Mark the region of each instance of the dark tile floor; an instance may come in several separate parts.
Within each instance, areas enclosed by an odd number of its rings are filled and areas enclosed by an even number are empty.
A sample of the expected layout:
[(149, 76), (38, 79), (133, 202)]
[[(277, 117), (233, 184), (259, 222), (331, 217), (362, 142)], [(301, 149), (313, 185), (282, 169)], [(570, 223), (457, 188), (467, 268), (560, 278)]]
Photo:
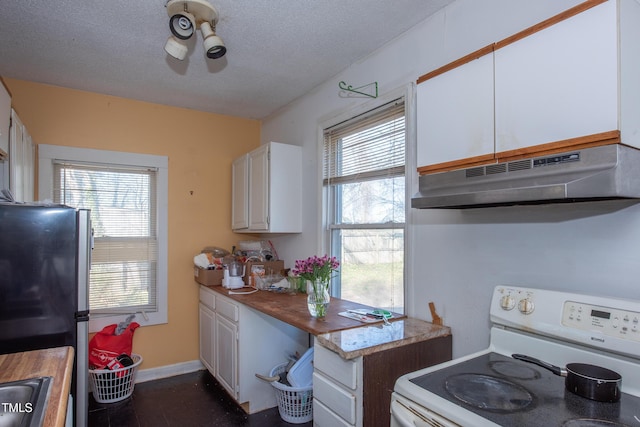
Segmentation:
[(91, 396), (89, 406), (89, 427), (163, 427), (178, 426), (182, 427), (205, 426), (235, 426), (258, 427), (311, 426), (312, 422), (301, 424), (290, 424), (281, 419), (277, 407), (254, 414), (248, 415), (234, 402), (208, 371), (203, 370), (192, 373), (136, 384), (132, 396), (120, 402), (105, 404), (97, 403)]

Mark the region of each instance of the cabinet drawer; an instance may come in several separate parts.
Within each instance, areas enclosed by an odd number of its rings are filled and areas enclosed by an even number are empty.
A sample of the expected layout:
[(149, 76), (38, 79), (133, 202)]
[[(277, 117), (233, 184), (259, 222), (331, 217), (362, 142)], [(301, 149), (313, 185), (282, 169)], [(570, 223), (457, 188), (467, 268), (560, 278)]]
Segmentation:
[(212, 310), (216, 309), (215, 308), (215, 294), (211, 291), (201, 286), (199, 290), (199, 296), (200, 302), (201, 302), (206, 306)]
[(357, 386), (357, 363), (353, 360), (348, 360), (344, 359), (337, 354), (319, 345), (316, 345), (314, 351), (314, 367), (326, 374), (330, 377), (350, 388), (355, 390)]
[(354, 424), (356, 420), (356, 398), (352, 393), (340, 386), (321, 374), (314, 372), (313, 377), (313, 388), (314, 400), (318, 400), (328, 406), (338, 415), (349, 423)]
[(239, 318), (239, 307), (231, 302), (218, 296), (216, 299), (216, 305), (215, 309), (216, 313), (217, 313), (234, 322), (238, 322)]
[(346, 422), (341, 418), (334, 413), (328, 408), (320, 402), (314, 398), (313, 405), (313, 422), (314, 426), (319, 427), (348, 427), (353, 426)]

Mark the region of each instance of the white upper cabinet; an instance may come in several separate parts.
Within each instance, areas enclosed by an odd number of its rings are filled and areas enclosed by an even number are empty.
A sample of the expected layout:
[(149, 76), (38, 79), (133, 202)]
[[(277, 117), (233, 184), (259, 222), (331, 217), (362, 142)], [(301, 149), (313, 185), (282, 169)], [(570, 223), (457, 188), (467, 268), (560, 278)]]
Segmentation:
[(483, 156), (493, 157), (494, 149), (494, 120), (493, 105), (494, 101), (493, 70), (493, 55), (488, 54), (420, 83), (417, 88), (417, 108), (420, 118), (417, 124), (417, 165), (441, 164), (462, 159)]
[[(249, 208), (248, 212), (249, 224), (249, 228), (253, 230), (268, 230), (270, 223), (270, 198), (271, 188), (270, 183), (272, 179), (270, 172), (270, 149), (269, 145), (265, 145), (249, 153), (248, 157), (249, 181)], [(274, 187), (273, 192), (275, 193), (279, 190)]]
[(614, 0), (592, 8), (506, 46), (495, 50), (495, 92), (496, 152), (511, 150), (600, 133), (618, 129), (618, 36), (616, 4)]
[(9, 178), (10, 188), (16, 201), (23, 202), (30, 202), (34, 201), (35, 149), (31, 136), (15, 111), (12, 108), (11, 113), (10, 144), (9, 153)]
[(9, 151), (9, 134), (11, 111), (11, 98), (9, 93), (2, 82), (0, 80), (0, 159), (2, 159), (8, 155)]
[(540, 154), (592, 144), (619, 142), (640, 148), (640, 56), (640, 4), (634, 0), (610, 0), (593, 6), (594, 2), (586, 2), (548, 20), (451, 63), (420, 78), (417, 91), (417, 164), (420, 174), (504, 160), (514, 156)]
[(300, 233), (302, 229), (301, 199), (302, 195), (302, 164), (301, 147), (282, 143), (270, 142), (235, 160), (232, 167), (232, 229), (237, 232), (248, 233)]
[(233, 161), (232, 166), (232, 229), (246, 229), (249, 225), (248, 213), (249, 187), (248, 164), (248, 155), (244, 155)]

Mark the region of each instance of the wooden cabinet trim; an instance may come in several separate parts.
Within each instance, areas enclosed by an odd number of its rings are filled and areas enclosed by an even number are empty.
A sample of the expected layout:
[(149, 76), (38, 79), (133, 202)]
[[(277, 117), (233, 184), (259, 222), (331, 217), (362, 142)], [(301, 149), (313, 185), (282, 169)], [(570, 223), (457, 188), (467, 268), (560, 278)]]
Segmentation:
[(621, 135), (619, 130), (615, 130), (606, 132), (578, 137), (544, 144), (496, 153), (495, 156), (482, 156), (463, 159), (455, 161), (420, 167), (416, 169), (420, 175), (442, 172), (491, 164), (511, 161), (534, 156), (540, 156), (551, 155), (563, 152), (613, 144), (621, 143)]
[(432, 173), (441, 172), (459, 169), (466, 167), (478, 166), (487, 164), (496, 163), (495, 154), (488, 154), (486, 155), (478, 156), (452, 161), (418, 167), (417, 170), (420, 175)]
[(540, 31), (572, 17), (609, 0), (588, 0), (521, 31), (513, 35), (484, 47), (421, 76), (416, 80), (418, 84), (470, 62), (494, 51), (509, 45)]
[(430, 72), (423, 75), (417, 79), (417, 84), (418, 84), (454, 69), (479, 58), (490, 53), (494, 51), (495, 44), (490, 44), (467, 55), (443, 66)]
[(496, 154), (496, 160), (499, 162), (511, 161), (526, 157), (556, 154), (561, 152), (591, 147), (621, 143), (620, 130), (606, 132), (573, 138), (534, 146), (500, 152)]
[(588, 0), (575, 6), (545, 20), (517, 33), (500, 41), (495, 43), (495, 50), (499, 49), (531, 35), (572, 17), (605, 2), (609, 0)]

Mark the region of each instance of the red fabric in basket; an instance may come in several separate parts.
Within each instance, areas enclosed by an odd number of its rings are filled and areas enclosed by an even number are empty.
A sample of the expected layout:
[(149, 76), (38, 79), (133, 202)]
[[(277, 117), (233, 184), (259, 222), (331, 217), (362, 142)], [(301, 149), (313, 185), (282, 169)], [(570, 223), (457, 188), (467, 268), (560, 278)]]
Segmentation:
[(104, 328), (93, 336), (89, 343), (89, 364), (92, 369), (103, 369), (114, 359), (119, 355), (124, 353), (131, 356), (132, 352), (133, 333), (140, 325), (136, 322), (131, 322), (121, 335), (115, 335), (114, 333), (117, 326), (116, 324), (109, 325)]

